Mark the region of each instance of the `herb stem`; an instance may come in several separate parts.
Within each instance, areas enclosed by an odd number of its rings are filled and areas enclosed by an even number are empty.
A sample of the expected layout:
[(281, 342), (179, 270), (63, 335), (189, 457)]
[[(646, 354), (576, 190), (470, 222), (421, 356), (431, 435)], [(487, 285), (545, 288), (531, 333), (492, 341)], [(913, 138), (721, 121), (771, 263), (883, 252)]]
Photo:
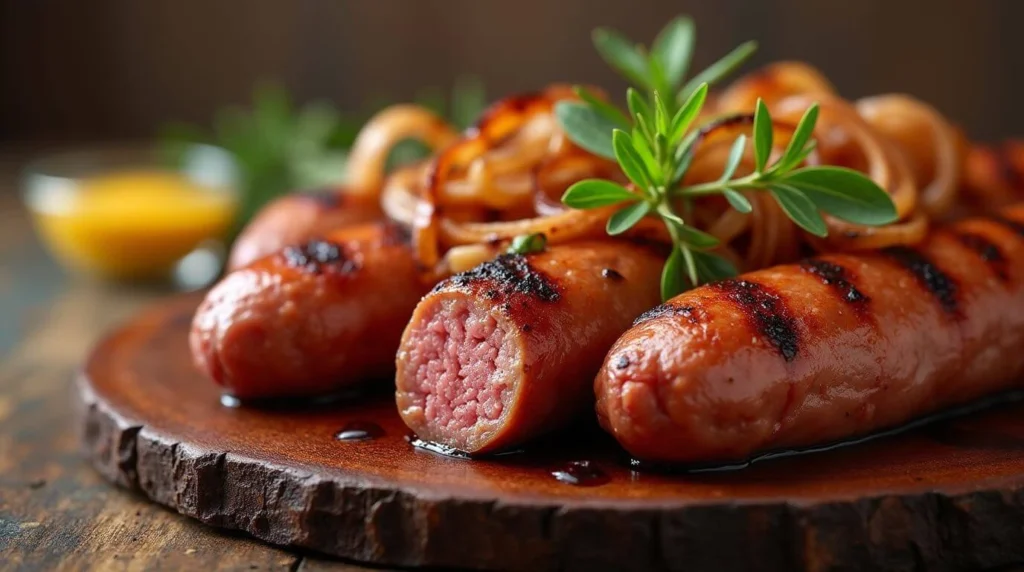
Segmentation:
[(683, 186), (673, 189), (672, 194), (678, 196), (685, 196), (692, 197), (719, 194), (726, 188), (730, 188), (738, 190), (759, 188), (765, 186), (768, 181), (761, 175), (756, 173), (742, 177), (726, 181), (719, 180), (687, 186)]

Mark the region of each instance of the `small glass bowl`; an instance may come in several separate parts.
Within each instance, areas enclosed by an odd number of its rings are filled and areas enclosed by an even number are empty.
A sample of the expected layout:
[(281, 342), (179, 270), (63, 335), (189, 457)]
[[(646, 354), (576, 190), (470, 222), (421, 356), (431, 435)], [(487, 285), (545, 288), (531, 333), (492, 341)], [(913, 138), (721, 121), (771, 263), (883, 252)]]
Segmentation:
[(60, 153), (31, 162), (23, 177), (23, 199), (45, 246), (66, 269), (81, 274), (122, 282), (172, 283), (186, 289), (201, 287), (217, 277), (223, 265), (225, 244), (234, 224), (238, 206), (239, 171), (233, 156), (224, 149), (207, 145), (191, 145), (171, 155), (153, 147), (101, 148)]

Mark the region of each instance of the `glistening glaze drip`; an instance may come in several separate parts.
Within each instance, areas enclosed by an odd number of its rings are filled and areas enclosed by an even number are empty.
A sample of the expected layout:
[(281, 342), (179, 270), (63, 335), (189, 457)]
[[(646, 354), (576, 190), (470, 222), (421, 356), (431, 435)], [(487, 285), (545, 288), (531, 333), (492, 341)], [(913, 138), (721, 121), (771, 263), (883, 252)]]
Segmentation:
[(557, 480), (566, 484), (577, 486), (598, 486), (606, 483), (610, 481), (610, 477), (592, 461), (588, 460), (580, 460), (576, 461), (572, 461), (557, 469), (552, 471), (552, 476)]
[(408, 443), (415, 449), (450, 458), (462, 460), (483, 459), (516, 455), (523, 453), (523, 449), (517, 449), (493, 454), (475, 455), (448, 445), (422, 439), (417, 434), (409, 433), (405, 438)]
[[(1015, 390), (977, 400), (973, 402), (919, 418), (904, 425), (853, 438), (808, 447), (776, 450), (755, 455), (747, 459), (721, 463), (683, 464), (666, 465), (646, 462), (635, 459), (629, 459), (629, 467), (634, 470), (664, 473), (694, 474), (733, 471), (747, 468), (753, 464), (780, 459), (837, 450), (899, 435), (944, 421), (949, 421), (998, 406), (1024, 401), (1024, 390)], [(955, 444), (952, 432), (947, 430), (937, 441), (948, 444)], [(1013, 443), (1019, 443), (1024, 449), (1024, 440), (1015, 439)], [(1000, 444), (1004, 445), (1010, 441), (1001, 439)]]
[(385, 432), (381, 426), (375, 423), (367, 421), (357, 420), (346, 425), (335, 434), (336, 440), (349, 442), (354, 441), (369, 441), (384, 436)]
[(339, 391), (332, 394), (308, 397), (260, 398), (253, 399), (249, 398), (241, 398), (226, 393), (219, 396), (219, 402), (223, 407), (232, 409), (245, 408), (273, 411), (278, 410), (296, 410), (327, 407), (335, 405), (341, 402), (357, 400), (366, 396), (367, 392), (361, 389), (349, 389)]

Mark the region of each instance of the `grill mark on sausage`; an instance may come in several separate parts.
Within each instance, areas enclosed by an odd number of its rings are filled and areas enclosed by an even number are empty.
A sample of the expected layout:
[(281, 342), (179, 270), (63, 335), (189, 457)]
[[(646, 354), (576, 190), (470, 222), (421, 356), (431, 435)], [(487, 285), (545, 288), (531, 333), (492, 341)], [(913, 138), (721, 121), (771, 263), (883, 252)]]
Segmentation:
[(633, 325), (635, 326), (648, 321), (664, 316), (684, 316), (692, 323), (696, 324), (698, 321), (694, 307), (690, 306), (678, 306), (668, 303), (663, 303), (643, 313), (634, 320)]
[(882, 254), (901, 266), (913, 275), (916, 280), (941, 306), (947, 313), (959, 316), (960, 311), (958, 296), (959, 289), (956, 282), (935, 265), (932, 261), (915, 249), (903, 246), (893, 246), (881, 250)]
[(994, 215), (989, 218), (992, 222), (1001, 226), (1013, 232), (1019, 236), (1024, 237), (1024, 223), (999, 215)]
[(759, 283), (741, 279), (728, 279), (708, 286), (721, 292), (741, 309), (757, 332), (768, 340), (788, 363), (793, 361), (799, 352), (800, 338), (795, 319), (783, 299), (771, 289)]
[(488, 298), (495, 299), (515, 293), (520, 293), (545, 302), (554, 302), (559, 300), (561, 296), (557, 286), (549, 277), (533, 268), (526, 256), (518, 254), (504, 254), (471, 270), (453, 276), (434, 287), (435, 292), (450, 286), (461, 287), (486, 284), (488, 288), (485, 293)]
[(333, 242), (317, 239), (312, 239), (303, 244), (288, 246), (283, 251), (283, 256), (287, 265), (304, 270), (306, 272), (317, 275), (321, 274), (327, 269), (334, 269), (343, 274), (353, 273), (359, 269), (359, 265), (356, 261), (349, 258), (339, 244)]
[(800, 263), (801, 269), (806, 272), (815, 276), (843, 301), (857, 310), (858, 314), (862, 315), (871, 299), (860, 291), (852, 281), (854, 279), (850, 270), (837, 263), (816, 258), (810, 258)]
[(997, 277), (1004, 281), (1008, 279), (1007, 268), (1007, 260), (997, 245), (993, 243), (986, 238), (976, 233), (960, 230), (955, 230), (951, 232), (958, 241), (985, 262)]

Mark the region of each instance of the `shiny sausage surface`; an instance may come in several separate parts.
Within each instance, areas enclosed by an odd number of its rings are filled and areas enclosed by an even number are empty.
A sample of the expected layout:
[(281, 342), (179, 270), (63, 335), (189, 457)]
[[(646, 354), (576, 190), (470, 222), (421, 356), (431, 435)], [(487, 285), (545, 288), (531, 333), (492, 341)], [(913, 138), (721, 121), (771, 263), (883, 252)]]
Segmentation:
[(241, 268), (288, 245), (300, 243), (350, 225), (371, 222), (382, 218), (382, 212), (376, 200), (368, 200), (343, 194), (334, 190), (326, 192), (293, 193), (277, 199), (264, 206), (242, 231), (234, 242), (228, 261), (229, 271)]
[(567, 423), (577, 414), (593, 406), (592, 380), (607, 349), (640, 313), (659, 302), (659, 279), (663, 256), (645, 246), (608, 240), (559, 246), (531, 255), (506, 255), (444, 281), (420, 301), (404, 334), (397, 358), (397, 404), (405, 423), (422, 438), (472, 453), (493, 452), (513, 447)]
[(196, 366), (230, 394), (243, 398), (326, 395), (342, 388), (372, 380), (390, 378), (394, 367), (394, 356), (403, 327), (420, 297), (426, 292), (403, 230), (388, 222), (349, 227), (316, 239), (293, 245), (229, 274), (209, 292), (195, 316), (189, 340)]
[(822, 255), (795, 265), (779, 266), (692, 290), (646, 313), (613, 345), (595, 381), (599, 421), (629, 453), (640, 460), (671, 463), (701, 463), (740, 460), (760, 452), (831, 442), (893, 427), (938, 410), (1022, 385), (1024, 371), (1024, 209), (1018, 205), (990, 218), (968, 219), (934, 231), (923, 244), (856, 255)]

